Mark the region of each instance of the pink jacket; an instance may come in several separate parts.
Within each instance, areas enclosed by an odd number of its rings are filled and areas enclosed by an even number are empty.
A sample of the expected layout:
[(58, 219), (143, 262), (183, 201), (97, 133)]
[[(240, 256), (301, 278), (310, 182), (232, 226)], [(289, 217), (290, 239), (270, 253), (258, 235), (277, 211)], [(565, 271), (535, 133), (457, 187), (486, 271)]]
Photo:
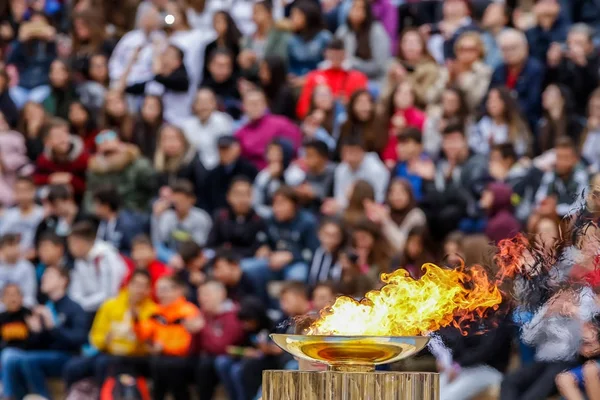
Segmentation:
[(0, 133), (0, 204), (5, 207), (13, 205), (14, 199), (14, 186), (16, 178), (20, 174), (29, 175), (33, 170), (25, 168), (29, 163), (26, 153), (26, 148), (24, 136), (14, 131), (4, 131)]

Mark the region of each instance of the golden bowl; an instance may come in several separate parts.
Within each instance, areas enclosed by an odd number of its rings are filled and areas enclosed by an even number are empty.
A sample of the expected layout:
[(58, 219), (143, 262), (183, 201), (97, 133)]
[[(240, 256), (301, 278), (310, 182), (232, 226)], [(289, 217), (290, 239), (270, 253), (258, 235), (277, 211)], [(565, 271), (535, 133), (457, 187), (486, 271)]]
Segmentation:
[(392, 363), (412, 356), (420, 351), (427, 345), (429, 338), (420, 336), (412, 337), (357, 336), (331, 336), (272, 334), (271, 337), (277, 345), (287, 352), (298, 358), (314, 362), (325, 363), (333, 369), (350, 370), (366, 370), (373, 369), (377, 365)]

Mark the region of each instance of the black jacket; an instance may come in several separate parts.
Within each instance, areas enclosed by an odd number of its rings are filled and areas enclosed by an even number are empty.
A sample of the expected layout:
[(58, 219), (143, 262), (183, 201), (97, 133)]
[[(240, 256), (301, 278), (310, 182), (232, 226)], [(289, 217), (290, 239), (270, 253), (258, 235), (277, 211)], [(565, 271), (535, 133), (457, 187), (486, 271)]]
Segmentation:
[(224, 208), (217, 211), (213, 218), (213, 225), (208, 239), (207, 246), (213, 248), (228, 247), (241, 258), (253, 257), (259, 247), (266, 243), (266, 226), (265, 221), (252, 210), (247, 216), (237, 217), (231, 208)]
[[(178, 68), (170, 74), (166, 75), (161, 74), (155, 75), (154, 80), (164, 86), (166, 90), (174, 92), (187, 92), (190, 84), (188, 75), (184, 64), (182, 63), (179, 68)], [(137, 83), (126, 88), (126, 92), (130, 94), (139, 95), (144, 95), (145, 87), (148, 82), (143, 82), (141, 83)]]
[(233, 165), (227, 166), (219, 164), (209, 172), (206, 181), (206, 191), (207, 211), (211, 213), (221, 208), (227, 207), (226, 194), (232, 180), (235, 176), (244, 176), (253, 182), (258, 172), (254, 165), (242, 159), (238, 159)]
[(230, 78), (223, 82), (216, 82), (210, 74), (205, 75), (199, 87), (202, 88), (209, 88), (215, 93), (218, 103), (218, 109), (229, 114), (234, 119), (239, 119), (242, 113), (241, 108), (241, 97), (238, 88), (238, 76), (234, 73)]
[(17, 108), (9, 94), (8, 89), (0, 93), (0, 112), (3, 114), (6, 121), (11, 128), (15, 128), (19, 119), (19, 112)]
[(30, 338), (31, 334), (25, 320), (31, 313), (31, 311), (23, 306), (21, 309), (15, 312), (9, 312), (7, 311), (0, 313), (0, 349), (8, 347), (14, 347), (23, 349), (28, 347), (30, 343)]
[(206, 209), (207, 205), (205, 189), (205, 183), (208, 173), (201, 161), (197, 152), (194, 153), (190, 160), (183, 162), (179, 169), (175, 172), (157, 172), (157, 180), (159, 187), (172, 185), (177, 179), (184, 179), (189, 181), (193, 184), (197, 201), (196, 205), (200, 208)]

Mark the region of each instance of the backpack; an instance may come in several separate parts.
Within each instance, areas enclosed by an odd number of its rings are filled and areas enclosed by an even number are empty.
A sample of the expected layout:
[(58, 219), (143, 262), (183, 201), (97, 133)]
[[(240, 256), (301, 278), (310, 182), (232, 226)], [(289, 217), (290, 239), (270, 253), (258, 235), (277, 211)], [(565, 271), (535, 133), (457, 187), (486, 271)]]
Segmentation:
[(146, 380), (142, 377), (137, 377), (127, 374), (121, 374), (114, 377), (107, 378), (102, 386), (100, 394), (100, 400), (151, 400)]

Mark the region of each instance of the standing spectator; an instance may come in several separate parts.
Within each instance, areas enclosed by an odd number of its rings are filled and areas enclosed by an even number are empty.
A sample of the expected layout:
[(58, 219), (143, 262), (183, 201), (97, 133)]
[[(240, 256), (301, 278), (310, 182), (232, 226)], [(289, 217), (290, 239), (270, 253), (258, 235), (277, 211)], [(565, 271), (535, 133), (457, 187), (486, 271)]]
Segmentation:
[(361, 89), (366, 89), (368, 81), (367, 76), (360, 71), (344, 65), (347, 55), (342, 38), (336, 38), (329, 42), (325, 51), (325, 61), (320, 68), (308, 73), (297, 105), (297, 114), (300, 119), (304, 118), (309, 110), (311, 99), (316, 86), (324, 84), (330, 88), (333, 95), (337, 100), (343, 104), (348, 101), (355, 92)]
[(82, 103), (78, 101), (73, 101), (69, 106), (68, 115), (68, 119), (70, 127), (70, 133), (75, 136), (79, 137), (82, 141), (86, 152), (92, 155), (95, 151), (95, 138), (98, 132), (96, 122), (94, 116), (90, 110)]
[(86, 186), (86, 182), (85, 177), (88, 164), (89, 155), (85, 150), (82, 140), (78, 137), (70, 135), (68, 123), (66, 121), (58, 119), (54, 119), (50, 121), (45, 129), (44, 140), (44, 151), (38, 158), (36, 162), (36, 170), (34, 174), (34, 180), (37, 185), (60, 184), (72, 186), (75, 195), (79, 198), (85, 190)]
[(162, 125), (162, 127), (159, 132), (158, 144), (154, 159), (154, 166), (157, 176), (157, 181), (160, 188), (166, 187), (181, 179), (189, 181), (193, 186), (198, 207), (204, 208), (204, 182), (206, 178), (207, 172), (201, 161), (197, 150), (191, 146), (182, 130), (174, 125)]
[(35, 203), (35, 194), (36, 188), (32, 179), (28, 177), (18, 177), (15, 183), (15, 206), (5, 211), (0, 222), (0, 236), (8, 233), (17, 234), (20, 238), (20, 246), (22, 255), (29, 260), (33, 259), (35, 254), (35, 234), (38, 226), (44, 217), (44, 212), (43, 208)]
[(560, 0), (536, 0), (533, 9), (536, 19), (537, 24), (533, 27), (526, 31), (531, 56), (544, 64), (547, 59), (547, 53), (553, 43), (557, 44), (562, 43), (566, 40), (569, 27), (568, 19), (563, 11), (561, 13), (561, 4)]
[(266, 161), (265, 157), (268, 144), (277, 137), (287, 138), (292, 144), (295, 152), (300, 147), (302, 134), (298, 127), (285, 117), (268, 114), (266, 97), (263, 91), (257, 90), (250, 90), (244, 96), (244, 109), (249, 121), (234, 134), (241, 144), (242, 156), (260, 169), (266, 167)]
[(77, 94), (68, 65), (63, 61), (56, 59), (51, 63), (49, 73), (50, 93), (43, 102), (43, 106), (48, 114), (66, 120), (69, 116), (69, 110), (71, 103), (77, 100)]
[(552, 43), (548, 51), (546, 60), (548, 65), (547, 80), (552, 83), (562, 84), (568, 86), (574, 94), (574, 98), (575, 104), (573, 108), (579, 115), (584, 115), (587, 107), (587, 102), (593, 91), (598, 86), (599, 80), (597, 72), (600, 65), (600, 58), (594, 48), (594, 44), (592, 40), (593, 30), (591, 27), (584, 24), (575, 24), (570, 28), (567, 40), (567, 48), (565, 49), (558, 43)]
[(121, 253), (125, 255), (129, 255), (131, 251), (133, 239), (137, 236), (144, 233), (147, 225), (147, 221), (142, 216), (128, 210), (122, 208), (121, 198), (115, 188), (109, 186), (98, 189), (93, 195), (94, 213), (100, 222), (98, 226), (97, 237), (100, 240), (111, 244)]
[(302, 87), (305, 75), (316, 68), (323, 59), (323, 53), (332, 36), (331, 33), (324, 29), (323, 16), (318, 5), (313, 2), (307, 0), (303, 0), (294, 3), (292, 7), (290, 16), (293, 33), (288, 42), (287, 50), (290, 74), (294, 77), (291, 84), (296, 87)]
[(144, 157), (150, 160), (154, 158), (158, 142), (159, 130), (163, 124), (163, 105), (161, 96), (151, 95), (146, 95), (143, 100), (139, 115), (134, 124), (133, 131), (133, 143), (139, 147)]
[(41, 105), (41, 104), (29, 101), (22, 108), (17, 128), (18, 132), (22, 133), (25, 138), (25, 142), (27, 150), (27, 155), (30, 160), (35, 162), (44, 149), (43, 138), (44, 134), (43, 133), (50, 119)]
[(203, 166), (208, 170), (215, 168), (219, 163), (217, 142), (220, 137), (233, 134), (233, 122), (231, 116), (221, 111), (217, 111), (217, 100), (213, 91), (208, 88), (202, 88), (198, 90), (193, 108), (193, 116), (184, 122), (181, 126), (189, 143), (197, 150)]
[(87, 189), (84, 200), (85, 207), (89, 210), (91, 206), (92, 195), (100, 186), (111, 185), (116, 188), (122, 199), (124, 207), (136, 211), (147, 211), (150, 207), (150, 199), (154, 194), (155, 184), (154, 171), (148, 159), (143, 158), (138, 148), (134, 145), (123, 143), (114, 131), (103, 131), (96, 138), (97, 153), (90, 160), (87, 178)]
[(31, 173), (31, 169), (27, 155), (27, 151), (26, 142), (22, 135), (18, 132), (10, 130), (2, 113), (0, 111), (0, 159), (2, 163), (2, 170), (0, 176), (0, 206), (5, 207), (13, 205), (16, 200), (15, 185), (19, 176)]
[[(3, 235), (0, 239), (0, 251), (1, 255), (0, 270), (0, 290), (4, 288), (7, 284), (13, 283), (18, 285), (23, 296), (23, 300), (26, 307), (34, 307), (37, 303), (36, 299), (37, 291), (37, 281), (34, 267), (30, 262), (22, 257), (20, 246), (20, 238), (18, 234), (13, 234), (9, 233)], [(0, 304), (0, 307), (4, 308), (4, 304)]]
[(362, 0), (353, 0), (348, 14), (348, 18), (344, 25), (337, 29), (335, 36), (343, 40), (344, 46), (349, 67), (365, 74), (372, 83), (377, 83), (384, 77), (386, 65), (390, 56), (390, 39), (382, 24), (375, 19), (372, 13), (372, 8), (368, 1)]
[(583, 157), (591, 166), (596, 171), (600, 171), (600, 94), (600, 90), (595, 90), (592, 94), (589, 101), (589, 107), (587, 123), (583, 132), (580, 143), (580, 150)]
[(68, 272), (58, 267), (53, 266), (47, 268), (43, 276), (41, 284), (42, 292), (49, 297), (49, 305), (39, 306), (34, 309), (32, 315), (26, 319), (27, 324), (32, 335), (32, 345), (37, 349), (26, 351), (15, 348), (4, 349), (1, 358), (3, 369), (3, 387), (4, 395), (13, 398), (22, 398), (27, 394), (36, 394), (45, 398), (50, 398), (45, 379), (51, 377), (59, 377), (65, 364), (78, 352), (87, 339), (88, 318), (83, 309), (66, 294), (69, 281)]
[(528, 56), (529, 50), (527, 39), (523, 33), (514, 29), (506, 29), (498, 36), (498, 40), (503, 56), (503, 64), (497, 67), (492, 76), (490, 87), (505, 86), (516, 94), (522, 115), (526, 116), (531, 128), (535, 125), (540, 116), (540, 112), (542, 85), (544, 80), (544, 67), (538, 60), (533, 57)]
[(213, 15), (213, 27), (217, 37), (214, 41), (206, 45), (204, 56), (205, 63), (203, 71), (203, 76), (207, 76), (209, 72), (208, 61), (217, 49), (226, 50), (232, 54), (234, 62), (234, 69), (237, 69), (235, 62), (240, 52), (240, 43), (242, 35), (231, 15), (225, 9), (217, 12)]
[(482, 194), (479, 204), (487, 213), (488, 219), (485, 231), (486, 236), (493, 241), (497, 245), (501, 240), (513, 238), (520, 230), (520, 225), (514, 215), (513, 207), (511, 201), (513, 192), (509, 185), (502, 183), (491, 183), (486, 188)]
[(270, 112), (274, 114), (284, 116), (291, 120), (296, 120), (296, 97), (294, 92), (287, 82), (287, 68), (284, 59), (278, 56), (266, 56), (260, 63), (258, 69), (258, 78), (260, 86), (264, 91), (267, 98)]
[(240, 98), (240, 93), (238, 89), (238, 76), (234, 69), (235, 65), (235, 60), (230, 50), (218, 48), (209, 55), (208, 62), (208, 72), (203, 77), (200, 87), (209, 89), (213, 91), (217, 98), (218, 109), (225, 112), (230, 115), (233, 119), (238, 120), (242, 113)]

